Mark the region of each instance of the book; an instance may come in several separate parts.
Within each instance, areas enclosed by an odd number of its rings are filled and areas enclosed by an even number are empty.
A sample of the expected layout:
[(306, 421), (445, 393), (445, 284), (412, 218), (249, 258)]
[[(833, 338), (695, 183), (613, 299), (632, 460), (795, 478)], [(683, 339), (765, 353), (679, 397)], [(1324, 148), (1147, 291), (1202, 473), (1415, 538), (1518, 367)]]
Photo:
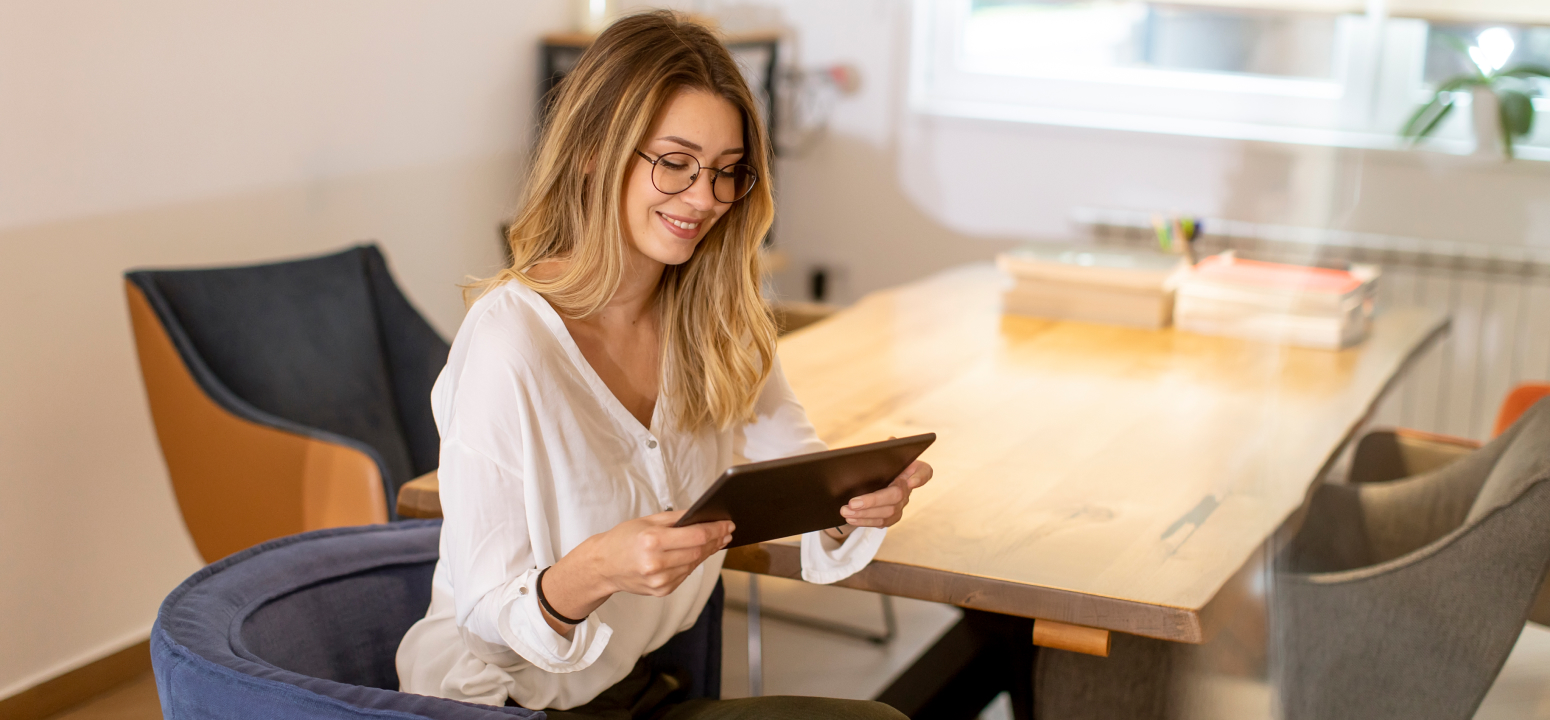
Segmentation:
[(1018, 280), (1038, 280), (1161, 291), (1167, 288), (1188, 265), (1181, 256), (1135, 252), (1071, 245), (1031, 246), (1016, 249), (997, 255), (997, 264), (1003, 273)]
[(1128, 290), (1071, 283), (1046, 281), (1038, 283), (1019, 283), (1003, 293), (1003, 312), (1045, 318), (1149, 328), (1162, 328), (1168, 325), (1172, 317), (1173, 302), (1172, 293)]
[(997, 256), (998, 268), (1014, 282), (1003, 295), (1003, 312), (1054, 319), (1149, 328), (1167, 327), (1171, 319), (1174, 287), (1180, 274), (1189, 267), (1180, 256), (1128, 252), (1080, 246), (1047, 246), (1020, 248)]
[(1180, 280), (1174, 310), (1174, 324), (1180, 330), (1205, 334), (1229, 336), (1315, 348), (1339, 349), (1361, 341), (1370, 326), (1380, 269), (1373, 265), (1353, 265), (1349, 271), (1238, 259), (1228, 253), (1204, 259)]
[(1295, 313), (1339, 313), (1347, 311), (1353, 305), (1371, 302), (1375, 296), (1376, 281), (1380, 273), (1379, 267), (1371, 265), (1354, 265), (1348, 270), (1341, 270), (1239, 259), (1230, 252), (1205, 258), (1180, 279), (1179, 295)]

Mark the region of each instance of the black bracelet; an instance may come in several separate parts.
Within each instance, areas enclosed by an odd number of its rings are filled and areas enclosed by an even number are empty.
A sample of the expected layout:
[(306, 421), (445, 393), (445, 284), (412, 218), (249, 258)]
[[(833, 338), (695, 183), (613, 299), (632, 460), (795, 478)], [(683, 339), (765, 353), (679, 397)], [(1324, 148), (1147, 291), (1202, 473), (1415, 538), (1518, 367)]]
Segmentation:
[(585, 622), (585, 618), (578, 620), (569, 618), (557, 612), (547, 600), (542, 587), (543, 575), (551, 568), (547, 567), (539, 573), (535, 581), (536, 593), (539, 601), (543, 609), (550, 615), (562, 623), (575, 626)]

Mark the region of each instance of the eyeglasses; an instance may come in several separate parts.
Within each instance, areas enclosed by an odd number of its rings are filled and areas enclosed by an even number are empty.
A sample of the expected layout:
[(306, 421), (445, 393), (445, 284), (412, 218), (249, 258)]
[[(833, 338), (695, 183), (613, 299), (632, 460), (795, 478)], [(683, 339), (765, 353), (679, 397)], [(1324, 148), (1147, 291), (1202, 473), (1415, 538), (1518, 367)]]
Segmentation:
[(730, 204), (746, 196), (758, 180), (758, 173), (750, 164), (736, 163), (720, 168), (702, 168), (697, 158), (687, 153), (673, 152), (663, 154), (654, 159), (639, 150), (635, 152), (652, 165), (651, 179), (654, 187), (660, 192), (671, 195), (685, 192), (695, 183), (702, 169), (708, 169), (712, 174), (712, 194), (718, 202)]

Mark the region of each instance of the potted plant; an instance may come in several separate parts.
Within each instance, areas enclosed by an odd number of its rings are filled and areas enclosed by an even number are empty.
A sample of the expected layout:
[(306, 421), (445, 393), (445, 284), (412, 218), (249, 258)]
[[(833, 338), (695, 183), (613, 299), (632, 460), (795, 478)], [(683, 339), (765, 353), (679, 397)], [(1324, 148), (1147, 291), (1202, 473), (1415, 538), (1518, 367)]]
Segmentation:
[[(1402, 128), (1401, 135), (1413, 144), (1432, 133), (1454, 108), (1463, 92), (1471, 92), (1477, 142), (1483, 151), (1499, 143), (1506, 158), (1514, 157), (1514, 140), (1532, 132), (1535, 114), (1532, 100), (1540, 94), (1536, 79), (1550, 78), (1550, 67), (1530, 64), (1505, 65), (1515, 48), (1510, 34), (1502, 28), (1494, 28), (1480, 33), (1474, 46), (1468, 46), (1454, 36), (1443, 36), (1465, 56), (1472, 71), (1451, 77), (1440, 84), (1429, 101), (1416, 110)], [(1493, 124), (1492, 105), (1496, 112)], [(1493, 134), (1500, 139), (1492, 143)]]

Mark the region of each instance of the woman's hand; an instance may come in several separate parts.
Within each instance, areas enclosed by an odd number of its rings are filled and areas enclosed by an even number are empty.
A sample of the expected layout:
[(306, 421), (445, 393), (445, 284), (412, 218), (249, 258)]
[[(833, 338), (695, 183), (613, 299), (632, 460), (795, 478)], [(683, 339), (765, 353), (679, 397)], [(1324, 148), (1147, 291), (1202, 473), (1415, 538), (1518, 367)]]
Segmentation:
[(680, 528), (671, 527), (686, 511), (660, 513), (625, 522), (584, 542), (596, 544), (590, 550), (597, 571), (612, 591), (659, 597), (669, 595), (701, 563), (730, 542), (734, 524), (728, 521), (702, 523)]
[[(561, 559), (543, 576), (544, 597), (557, 612), (572, 618), (584, 618), (616, 592), (662, 597), (671, 593), (706, 559), (730, 543), (734, 525), (729, 521), (702, 523), (680, 528), (671, 527), (685, 511), (675, 511), (656, 514), (621, 523), (610, 530), (588, 538)], [(571, 627), (544, 613), (555, 631), (569, 637)]]
[(919, 488), (933, 477), (933, 469), (929, 464), (917, 460), (910, 465), (888, 486), (881, 490), (854, 498), (840, 511), (849, 525), (859, 527), (890, 527), (899, 521), (914, 489)]

